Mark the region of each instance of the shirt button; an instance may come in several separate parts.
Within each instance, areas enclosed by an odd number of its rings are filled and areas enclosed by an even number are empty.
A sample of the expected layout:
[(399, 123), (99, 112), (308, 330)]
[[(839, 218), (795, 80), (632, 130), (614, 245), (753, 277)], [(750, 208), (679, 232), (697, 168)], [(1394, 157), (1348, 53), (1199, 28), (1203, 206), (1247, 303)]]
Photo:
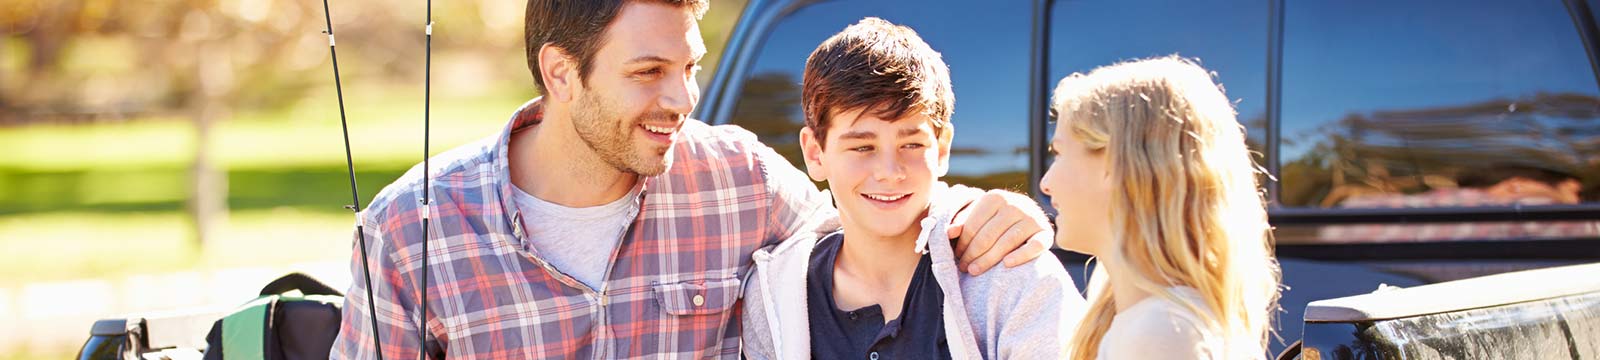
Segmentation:
[(872, 360), (879, 360), (880, 357), (878, 352), (871, 352), (869, 355), (869, 359)]
[(857, 320), (859, 317), (858, 313), (854, 312), (849, 312), (848, 315), (849, 319), (853, 320)]
[(699, 306), (703, 306), (705, 301), (704, 300), (704, 296), (696, 294), (692, 299), (692, 301), (693, 305), (699, 307)]

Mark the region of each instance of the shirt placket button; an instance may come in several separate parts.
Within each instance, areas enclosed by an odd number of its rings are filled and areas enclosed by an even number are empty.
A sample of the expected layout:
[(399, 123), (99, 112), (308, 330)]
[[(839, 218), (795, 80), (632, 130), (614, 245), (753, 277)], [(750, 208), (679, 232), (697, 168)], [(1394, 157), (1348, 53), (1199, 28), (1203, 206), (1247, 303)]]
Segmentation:
[(880, 356), (878, 352), (874, 351), (869, 354), (869, 360), (879, 360)]

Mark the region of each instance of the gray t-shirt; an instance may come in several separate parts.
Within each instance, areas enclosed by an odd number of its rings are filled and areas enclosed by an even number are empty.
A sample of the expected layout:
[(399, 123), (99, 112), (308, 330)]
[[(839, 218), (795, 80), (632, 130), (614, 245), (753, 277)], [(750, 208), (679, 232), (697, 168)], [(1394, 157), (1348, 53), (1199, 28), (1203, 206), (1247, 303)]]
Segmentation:
[(638, 189), (613, 202), (597, 206), (580, 208), (567, 207), (540, 199), (514, 186), (515, 205), (521, 212), (527, 234), (528, 246), (536, 251), (542, 259), (559, 271), (598, 291), (611, 264), (611, 257), (618, 246), (628, 226), (638, 215)]

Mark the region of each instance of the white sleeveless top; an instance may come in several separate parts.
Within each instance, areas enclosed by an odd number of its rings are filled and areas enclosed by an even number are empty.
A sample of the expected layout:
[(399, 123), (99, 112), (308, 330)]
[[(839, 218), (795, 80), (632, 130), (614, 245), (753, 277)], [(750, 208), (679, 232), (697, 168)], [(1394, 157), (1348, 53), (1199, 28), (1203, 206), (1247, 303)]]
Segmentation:
[[(1229, 349), (1223, 335), (1205, 325), (1199, 317), (1185, 306), (1164, 298), (1152, 295), (1130, 306), (1116, 315), (1099, 345), (1097, 359), (1261, 359), (1266, 352), (1252, 341), (1232, 341), (1233, 349)], [(1203, 306), (1204, 300), (1195, 289), (1187, 287), (1173, 287), (1168, 289), (1171, 293), (1192, 303)]]

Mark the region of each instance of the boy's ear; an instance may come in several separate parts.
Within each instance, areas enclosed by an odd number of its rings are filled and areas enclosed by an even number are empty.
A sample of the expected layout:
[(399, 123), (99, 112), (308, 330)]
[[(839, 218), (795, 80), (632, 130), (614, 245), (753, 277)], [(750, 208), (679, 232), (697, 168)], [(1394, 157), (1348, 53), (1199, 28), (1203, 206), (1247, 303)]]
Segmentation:
[(938, 146), (938, 165), (934, 172), (936, 177), (942, 177), (947, 175), (949, 168), (949, 160), (953, 143), (954, 129), (954, 125), (947, 122), (943, 130), (944, 134), (950, 134), (950, 141), (941, 141), (936, 138), (935, 142)]
[(808, 127), (803, 127), (800, 132), (799, 136), (799, 140), (802, 147), (802, 155), (807, 168), (807, 173), (813, 181), (823, 181), (827, 180), (827, 174), (826, 170), (822, 165), (821, 155), (823, 151), (822, 144), (816, 138), (812, 128)]
[(572, 101), (581, 83), (576, 62), (562, 49), (551, 44), (547, 43), (540, 47), (538, 54), (539, 58), (539, 70), (544, 80), (546, 92), (545, 97), (554, 101), (565, 102)]

